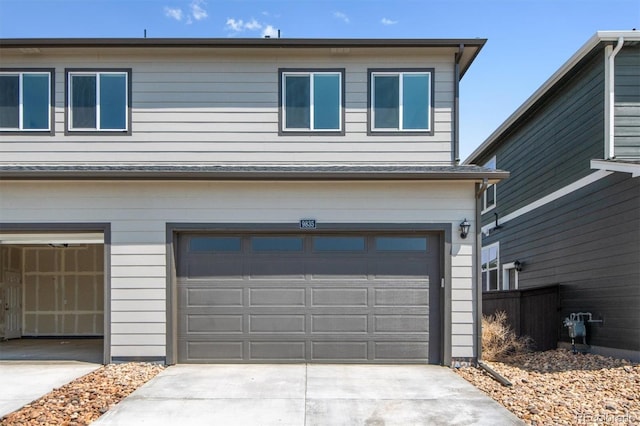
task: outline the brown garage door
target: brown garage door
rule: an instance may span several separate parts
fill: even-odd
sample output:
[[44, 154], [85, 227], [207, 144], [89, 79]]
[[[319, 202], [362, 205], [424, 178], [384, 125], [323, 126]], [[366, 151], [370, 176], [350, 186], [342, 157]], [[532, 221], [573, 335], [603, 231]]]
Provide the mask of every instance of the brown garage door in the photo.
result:
[[438, 234], [295, 234], [210, 234], [182, 233], [179, 238], [177, 269], [178, 303], [178, 362], [341, 362], [372, 363], [395, 362], [438, 363], [440, 334], [440, 243]]

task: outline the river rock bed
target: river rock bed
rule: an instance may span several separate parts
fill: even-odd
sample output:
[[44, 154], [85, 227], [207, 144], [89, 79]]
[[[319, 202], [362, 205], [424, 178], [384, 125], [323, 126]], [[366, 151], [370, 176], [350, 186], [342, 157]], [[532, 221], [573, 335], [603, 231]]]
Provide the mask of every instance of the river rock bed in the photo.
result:
[[481, 368], [465, 367], [455, 370], [459, 374], [512, 412], [526, 423], [532, 425], [640, 425], [640, 365], [627, 361], [590, 354], [573, 354], [570, 350], [559, 349], [543, 352], [536, 352], [519, 355], [503, 362], [484, 362], [512, 383], [511, 387], [503, 386]]
[[74, 426], [88, 425], [123, 399], [163, 370], [164, 366], [148, 363], [126, 363], [124, 364], [110, 364], [56, 389], [37, 400], [1, 418], [0, 425], [41, 425]]

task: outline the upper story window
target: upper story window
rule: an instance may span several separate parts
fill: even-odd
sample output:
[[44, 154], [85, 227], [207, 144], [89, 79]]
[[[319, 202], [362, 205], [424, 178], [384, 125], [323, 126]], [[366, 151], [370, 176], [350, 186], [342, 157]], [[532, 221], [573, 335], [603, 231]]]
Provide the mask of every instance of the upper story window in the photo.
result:
[[72, 132], [130, 132], [130, 116], [131, 70], [104, 70], [100, 71], [86, 70], [67, 70], [67, 131]]
[[344, 99], [343, 90], [344, 70], [285, 70], [280, 70], [281, 80], [281, 113], [280, 128], [282, 134], [298, 132], [338, 133], [343, 134]]
[[[492, 209], [496, 206], [496, 185], [491, 183], [487, 188], [483, 195], [482, 209], [482, 213], [483, 213]], [[484, 167], [494, 170], [497, 168], [496, 163], [496, 158], [495, 156], [485, 164]]]
[[413, 69], [411, 70], [369, 70], [369, 79], [370, 87], [369, 92], [370, 114], [369, 126], [371, 134], [382, 133], [415, 133], [424, 134], [433, 132], [433, 86], [432, 81], [433, 69]]
[[0, 72], [0, 130], [14, 132], [52, 132], [53, 96], [52, 92], [53, 70], [8, 70]]

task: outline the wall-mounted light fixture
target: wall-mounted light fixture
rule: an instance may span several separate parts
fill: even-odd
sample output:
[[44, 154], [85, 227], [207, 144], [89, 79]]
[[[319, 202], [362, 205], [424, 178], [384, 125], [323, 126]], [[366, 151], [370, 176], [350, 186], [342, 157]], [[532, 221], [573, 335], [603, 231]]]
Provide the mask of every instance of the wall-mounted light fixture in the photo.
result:
[[522, 271], [523, 265], [523, 263], [518, 260], [517, 260], [513, 262], [514, 268], [515, 270], [519, 272]]
[[470, 224], [467, 220], [466, 217], [463, 222], [461, 222], [459, 226], [460, 230], [460, 237], [464, 239], [467, 237], [470, 229]]

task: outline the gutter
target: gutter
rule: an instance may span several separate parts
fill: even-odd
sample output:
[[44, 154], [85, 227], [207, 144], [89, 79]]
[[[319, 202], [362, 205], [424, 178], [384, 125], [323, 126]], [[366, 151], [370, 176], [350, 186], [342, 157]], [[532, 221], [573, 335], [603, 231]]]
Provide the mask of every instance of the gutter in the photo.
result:
[[460, 162], [459, 153], [459, 89], [461, 76], [460, 75], [460, 64], [464, 51], [465, 45], [461, 43], [458, 51], [455, 55], [454, 78], [454, 114], [453, 119], [454, 123], [452, 131], [453, 131], [453, 145], [452, 156], [453, 164], [457, 166]]
[[605, 125], [605, 132], [604, 137], [605, 141], [604, 154], [604, 159], [611, 159], [615, 158], [615, 58], [624, 45], [624, 37], [620, 36], [614, 49], [611, 43], [605, 47], [605, 115], [604, 119]]

